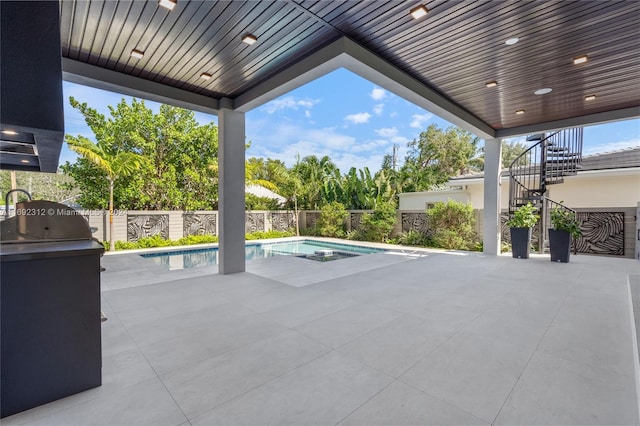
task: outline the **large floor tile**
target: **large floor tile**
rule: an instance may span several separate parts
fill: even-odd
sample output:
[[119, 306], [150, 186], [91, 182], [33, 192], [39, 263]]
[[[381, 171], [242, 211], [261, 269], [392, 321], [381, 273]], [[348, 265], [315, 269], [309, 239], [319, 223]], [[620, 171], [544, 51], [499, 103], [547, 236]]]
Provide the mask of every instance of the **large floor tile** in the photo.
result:
[[225, 330], [229, 327], [241, 321], [245, 317], [256, 315], [253, 311], [235, 303], [227, 303], [218, 306], [192, 311], [181, 312], [161, 318], [130, 324], [123, 322], [130, 335], [139, 346], [145, 346], [157, 342], [199, 332], [221, 330]]
[[401, 376], [400, 380], [452, 405], [490, 423], [498, 413], [528, 361], [531, 354], [511, 344], [462, 333], [449, 340]]
[[317, 290], [311, 290], [292, 287], [283, 287], [283, 288], [255, 295], [248, 295], [242, 298], [235, 298], [236, 302], [256, 312], [260, 313], [281, 307], [305, 302], [325, 295], [324, 292]]
[[638, 425], [638, 413], [634, 382], [631, 377], [623, 376], [569, 361], [550, 355], [538, 352], [529, 364], [494, 424], [505, 425], [526, 425], [537, 424], [560, 425]]
[[325, 356], [298, 368], [191, 421], [195, 425], [289, 425], [293, 426], [312, 425], [334, 425], [376, 394], [393, 380], [353, 360], [333, 352]]
[[37, 419], [26, 424], [48, 426], [59, 425], [63, 426], [76, 425], [124, 425], [179, 426], [187, 420], [160, 381], [156, 378], [147, 381], [104, 396], [104, 397], [91, 400]]
[[608, 327], [606, 323], [593, 326], [587, 328], [576, 323], [572, 326], [565, 322], [558, 326], [552, 325], [540, 345], [540, 350], [565, 359], [620, 374], [631, 376], [633, 372], [633, 362], [632, 339], [630, 327]]
[[382, 426], [395, 425], [399, 426], [408, 425], [416, 426], [441, 425], [486, 425], [490, 424], [460, 410], [455, 407], [401, 382], [396, 381], [365, 403], [340, 423], [341, 426], [373, 426], [378, 425]]
[[254, 314], [231, 319], [223, 323], [217, 323], [205, 329], [197, 329], [193, 332], [186, 332], [181, 335], [147, 345], [141, 347], [150, 364], [159, 373], [165, 373], [175, 369], [183, 368], [213, 357], [265, 339], [276, 338], [289, 333], [290, 329], [260, 315]]
[[220, 405], [328, 352], [330, 349], [295, 332], [291, 331], [281, 337], [261, 341], [216, 357], [210, 358], [186, 367], [163, 374], [161, 378], [182, 410], [191, 419]]
[[349, 299], [332, 294], [325, 294], [312, 298], [265, 311], [263, 315], [268, 317], [279, 323], [289, 327], [296, 327], [308, 322], [315, 320], [329, 314], [343, 310], [357, 303]]
[[307, 336], [331, 347], [336, 348], [341, 346], [359, 337], [372, 330], [390, 322], [402, 314], [396, 312], [375, 306], [367, 305], [354, 305], [346, 308], [338, 312], [332, 313], [313, 321], [304, 324], [296, 328], [299, 331]]
[[531, 319], [525, 320], [518, 317], [505, 314], [502, 315], [489, 312], [485, 312], [464, 328], [464, 332], [478, 337], [501, 341], [511, 344], [531, 353], [537, 348], [546, 332], [549, 328], [547, 322], [543, 320], [535, 321]]
[[353, 357], [359, 361], [388, 375], [397, 378], [449, 338], [453, 334], [432, 328], [427, 320], [405, 315], [364, 335], [339, 349], [341, 353]]

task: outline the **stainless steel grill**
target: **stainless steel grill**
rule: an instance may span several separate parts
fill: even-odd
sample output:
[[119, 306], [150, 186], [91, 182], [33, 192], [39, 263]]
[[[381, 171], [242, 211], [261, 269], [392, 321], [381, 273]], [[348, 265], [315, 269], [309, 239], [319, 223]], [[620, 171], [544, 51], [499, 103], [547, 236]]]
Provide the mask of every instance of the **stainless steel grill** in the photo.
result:
[[88, 223], [80, 213], [72, 208], [56, 202], [41, 200], [35, 200], [17, 203], [14, 216], [0, 222], [0, 242], [4, 244], [19, 243], [35, 243], [92, 240], [92, 233]]

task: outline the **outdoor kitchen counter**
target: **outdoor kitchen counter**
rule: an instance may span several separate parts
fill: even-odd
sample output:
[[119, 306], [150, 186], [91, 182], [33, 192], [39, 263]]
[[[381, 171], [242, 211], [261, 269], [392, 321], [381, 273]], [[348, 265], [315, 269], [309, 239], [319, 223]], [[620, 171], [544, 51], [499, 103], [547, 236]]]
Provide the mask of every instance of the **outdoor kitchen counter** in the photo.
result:
[[79, 255], [89, 255], [102, 254], [104, 250], [103, 246], [97, 242], [92, 240], [87, 240], [83, 241], [45, 242], [13, 243], [0, 243], [0, 262], [10, 262], [49, 258], [64, 257]]
[[21, 411], [101, 385], [100, 255], [105, 251], [100, 244], [90, 239], [59, 242], [0, 243], [0, 321], [1, 335], [0, 394], [1, 418]]

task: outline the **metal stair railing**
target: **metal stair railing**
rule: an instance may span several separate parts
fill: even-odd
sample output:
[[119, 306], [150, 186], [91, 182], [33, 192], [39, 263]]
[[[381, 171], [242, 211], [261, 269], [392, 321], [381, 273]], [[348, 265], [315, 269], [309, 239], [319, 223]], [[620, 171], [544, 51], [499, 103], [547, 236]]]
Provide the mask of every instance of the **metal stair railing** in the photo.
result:
[[517, 208], [530, 202], [535, 205], [540, 204], [536, 201], [541, 201], [545, 190], [542, 186], [541, 175], [541, 161], [543, 152], [542, 145], [543, 139], [530, 147], [513, 160], [509, 167], [510, 184], [509, 187], [509, 215], [513, 214]]
[[539, 225], [540, 235], [539, 250], [543, 252], [547, 238], [547, 224], [551, 222], [548, 213], [550, 208], [561, 206], [566, 209], [572, 210], [546, 197], [547, 186], [564, 182], [564, 177], [577, 174], [582, 158], [582, 146], [583, 128], [573, 128], [563, 130], [553, 133], [546, 137], [542, 135], [534, 135], [526, 139], [530, 141], [538, 141], [513, 160], [509, 167], [510, 182], [509, 189], [509, 213], [510, 217], [520, 206], [530, 203], [537, 207], [541, 218]]
[[574, 128], [564, 130], [553, 134], [544, 140], [544, 166], [545, 172], [542, 178], [545, 185], [549, 185], [559, 183], [563, 183], [563, 177], [568, 176], [575, 175], [582, 161], [582, 146], [583, 128]]

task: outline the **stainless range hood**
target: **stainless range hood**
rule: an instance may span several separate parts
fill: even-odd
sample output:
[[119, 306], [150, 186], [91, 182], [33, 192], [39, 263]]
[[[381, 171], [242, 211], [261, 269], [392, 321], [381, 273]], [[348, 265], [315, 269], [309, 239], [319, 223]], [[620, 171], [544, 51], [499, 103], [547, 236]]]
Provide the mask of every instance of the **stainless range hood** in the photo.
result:
[[58, 1], [9, 1], [1, 0], [0, 8], [0, 169], [53, 172], [57, 170], [61, 148], [64, 138], [64, 128], [59, 5]]

